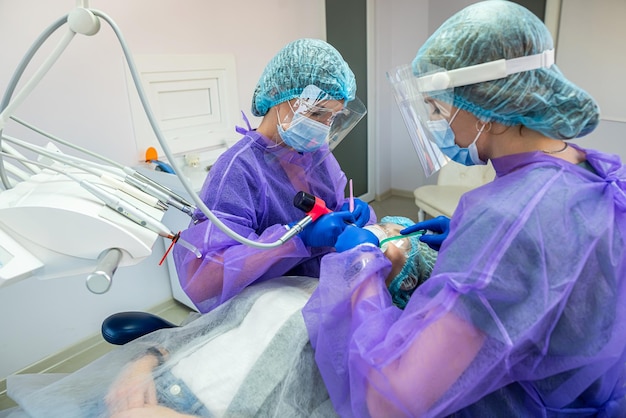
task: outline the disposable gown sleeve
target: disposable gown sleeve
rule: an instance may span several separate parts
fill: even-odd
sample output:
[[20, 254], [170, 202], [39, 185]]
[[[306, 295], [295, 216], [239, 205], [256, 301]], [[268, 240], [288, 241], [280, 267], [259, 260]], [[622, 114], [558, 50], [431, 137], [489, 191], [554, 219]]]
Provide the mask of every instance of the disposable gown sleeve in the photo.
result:
[[444, 241], [431, 277], [415, 291], [404, 310], [393, 307], [383, 282], [389, 271], [389, 263], [377, 248], [361, 245], [343, 253], [329, 254], [322, 259], [319, 285], [303, 311], [316, 359], [336, 410], [344, 417], [403, 416], [437, 417], [459, 412], [459, 416], [513, 416], [521, 410], [529, 416], [552, 416], [559, 411], [595, 414], [623, 404], [624, 325], [624, 242], [624, 195], [616, 175], [623, 177], [623, 167], [604, 175], [603, 165], [611, 161], [591, 161], [607, 181], [578, 167], [546, 161], [543, 166], [504, 161], [513, 167], [510, 174], [464, 195], [452, 219], [449, 238]]
[[310, 338], [316, 353], [316, 360], [336, 410], [343, 417], [395, 416], [428, 416], [429, 409], [458, 378], [472, 361], [483, 344], [484, 336], [468, 322], [444, 308], [453, 304], [454, 294], [441, 293], [443, 299], [426, 302], [422, 309], [403, 311], [393, 305], [384, 283], [392, 265], [375, 246], [365, 244], [345, 252], [329, 254], [322, 261], [320, 283], [303, 311]]
[[[311, 252], [304, 245], [300, 239], [292, 239], [277, 247], [269, 249], [251, 247], [240, 243], [229, 237], [211, 222], [206, 221], [191, 227], [182, 233], [182, 237], [201, 250], [203, 256], [198, 259], [191, 251], [180, 251], [176, 252], [179, 278], [183, 289], [201, 313], [205, 313], [236, 295], [253, 282], [280, 276], [311, 256]], [[229, 228], [242, 236], [254, 241], [269, 243], [274, 242], [287, 232], [285, 226], [279, 224], [270, 226], [259, 235], [252, 229], [241, 225], [246, 222], [231, 215], [216, 213]]]

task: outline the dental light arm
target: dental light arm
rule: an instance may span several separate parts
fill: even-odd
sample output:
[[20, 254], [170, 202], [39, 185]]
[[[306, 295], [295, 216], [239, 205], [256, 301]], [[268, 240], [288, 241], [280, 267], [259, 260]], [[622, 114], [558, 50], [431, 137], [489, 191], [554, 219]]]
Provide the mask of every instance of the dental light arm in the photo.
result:
[[97, 153], [91, 151], [85, 148], [64, 140], [38, 128], [15, 116], [10, 116], [10, 118], [23, 126], [36, 132], [56, 142], [78, 151], [107, 163], [112, 166], [121, 169], [123, 168], [123, 165], [116, 162]]
[[[58, 19], [42, 32], [22, 59], [8, 84], [4, 94], [0, 103], [0, 111], [4, 115], [4, 111], [8, 106], [12, 96], [23, 73], [37, 51], [50, 36], [53, 33], [67, 21], [67, 16]], [[3, 160], [0, 156], [0, 179], [6, 188], [8, 189], [12, 187], [5, 172], [4, 167]], [[4, 122], [0, 122], [0, 152], [3, 148], [2, 145], [1, 136], [4, 126]]]

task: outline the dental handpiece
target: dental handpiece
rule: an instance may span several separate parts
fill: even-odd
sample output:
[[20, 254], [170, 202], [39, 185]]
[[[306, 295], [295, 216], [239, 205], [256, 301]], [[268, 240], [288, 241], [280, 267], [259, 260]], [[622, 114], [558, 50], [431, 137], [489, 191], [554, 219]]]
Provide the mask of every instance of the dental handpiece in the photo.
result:
[[332, 211], [326, 207], [325, 201], [318, 197], [303, 191], [299, 191], [294, 197], [293, 203], [295, 207], [303, 211], [315, 221], [324, 214], [331, 213]]
[[84, 180], [80, 182], [81, 186], [100, 199], [110, 208], [136, 223], [151, 230], [159, 235], [170, 239], [174, 237], [174, 233], [163, 224], [140, 210], [131, 204], [116, 196]]
[[293, 203], [296, 208], [300, 209], [306, 213], [305, 217], [291, 227], [288, 232], [279, 239], [284, 242], [301, 232], [309, 223], [314, 221], [323, 215], [332, 212], [331, 210], [327, 208], [325, 202], [320, 198], [306, 192], [300, 190], [294, 197]]
[[169, 199], [177, 202], [184, 206], [188, 206], [192, 207], [194, 205], [189, 202], [181, 196], [176, 193], [170, 189], [158, 183], [146, 176], [138, 172], [131, 169], [127, 169], [126, 166], [124, 170], [128, 176], [141, 183], [145, 185], [151, 186], [151, 188], [159, 190], [162, 193], [167, 195]]
[[175, 198], [177, 195], [166, 192], [149, 184], [145, 183], [134, 177], [126, 175], [124, 181], [157, 198], [167, 204], [191, 216], [195, 208], [190, 204], [188, 204], [182, 199]]
[[141, 201], [146, 204], [163, 211], [167, 210], [167, 205], [159, 199], [135, 187], [128, 183], [118, 180], [110, 175], [103, 174], [99, 177], [103, 182], [114, 188], [123, 192]]

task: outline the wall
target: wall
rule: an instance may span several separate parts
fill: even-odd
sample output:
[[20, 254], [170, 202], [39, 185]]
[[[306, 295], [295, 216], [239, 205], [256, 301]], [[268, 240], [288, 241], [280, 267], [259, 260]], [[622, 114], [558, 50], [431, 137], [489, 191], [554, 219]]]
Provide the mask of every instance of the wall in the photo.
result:
[[[325, 38], [324, 9], [323, 1], [294, 2], [290, 0], [234, 0], [226, 2], [215, 0], [93, 0], [88, 5], [109, 15], [120, 28], [133, 54], [170, 54], [235, 53], [240, 105], [248, 113], [253, 89], [267, 61], [286, 43], [300, 37]], [[95, 296], [86, 289], [83, 276], [45, 281], [30, 279], [0, 289], [0, 304], [3, 314], [0, 319], [0, 378], [99, 332], [102, 320], [112, 313], [124, 310], [144, 310], [171, 298], [166, 268], [157, 266], [164, 251], [160, 239], [150, 258], [139, 265], [118, 269], [110, 292]], [[121, 49], [111, 29], [103, 22], [101, 32], [91, 37], [77, 35], [58, 62], [15, 114], [38, 127], [127, 165], [136, 165], [137, 161]], [[0, 68], [0, 94], [4, 91], [16, 66], [38, 35], [55, 20], [69, 12], [75, 5], [75, 0], [1, 0], [0, 5], [0, 36], [2, 47], [2, 64]], [[27, 74], [31, 74], [59, 39], [61, 31], [57, 31], [37, 56]], [[7, 127], [7, 134], [40, 143], [41, 139], [13, 125]], [[254, 126], [258, 120], [248, 114]]]
[[594, 3], [594, 7], [590, 9], [587, 2], [580, 0], [567, 0], [561, 4], [561, 23], [559, 28], [556, 61], [562, 71], [569, 79], [589, 92], [599, 103], [601, 120], [599, 127], [589, 135], [576, 141], [580, 145], [620, 155], [626, 161], [626, 109], [623, 99], [626, 94], [626, 80], [623, 75], [626, 59], [626, 50], [622, 41], [626, 35], [626, 26], [622, 25], [626, 17], [626, 2], [619, 0], [610, 0]]
[[409, 64], [415, 56], [416, 52], [438, 25], [451, 15], [474, 1], [468, 0], [375, 0], [376, 61], [377, 111], [376, 120], [377, 195], [383, 195], [390, 190], [407, 194], [423, 184], [432, 184], [436, 182], [436, 174], [429, 178], [425, 176], [392, 93], [390, 85], [386, 77], [387, 72], [401, 65]]

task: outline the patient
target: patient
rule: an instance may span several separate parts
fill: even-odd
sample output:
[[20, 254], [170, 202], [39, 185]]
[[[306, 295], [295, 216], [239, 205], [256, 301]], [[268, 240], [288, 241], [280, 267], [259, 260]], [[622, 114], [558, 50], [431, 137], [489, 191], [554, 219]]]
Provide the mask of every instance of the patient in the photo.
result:
[[[300, 311], [319, 282], [314, 278], [287, 276], [253, 285], [223, 305], [181, 327], [159, 330], [120, 347], [84, 368], [40, 389], [25, 394], [19, 387], [29, 377], [17, 375], [9, 378], [9, 394], [30, 417], [121, 417], [258, 416], [321, 417], [336, 416], [318, 369]], [[404, 307], [414, 289], [428, 277], [437, 253], [418, 240], [417, 236], [399, 236], [399, 231], [414, 222], [407, 218], [387, 217], [377, 224], [368, 227], [380, 240], [381, 248], [393, 263], [386, 281], [393, 299], [400, 308]]]

